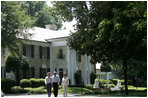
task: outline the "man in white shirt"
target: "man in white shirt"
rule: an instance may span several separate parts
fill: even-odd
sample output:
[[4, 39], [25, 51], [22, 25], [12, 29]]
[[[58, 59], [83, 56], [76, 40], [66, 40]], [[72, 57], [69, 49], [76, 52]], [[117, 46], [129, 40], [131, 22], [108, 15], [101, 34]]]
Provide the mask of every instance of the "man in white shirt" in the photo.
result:
[[54, 92], [54, 97], [57, 97], [58, 95], [58, 88], [60, 81], [60, 79], [58, 75], [57, 76], [55, 71], [54, 70], [54, 75], [52, 77], [53, 86]]
[[61, 83], [63, 90], [63, 96], [66, 97], [67, 97], [67, 91], [69, 83], [69, 80], [66, 73], [64, 71], [63, 75], [64, 77], [62, 79], [62, 83]]
[[45, 78], [45, 83], [48, 94], [48, 97], [52, 96], [51, 95], [52, 82], [52, 78], [50, 76], [50, 72], [48, 72], [46, 77]]

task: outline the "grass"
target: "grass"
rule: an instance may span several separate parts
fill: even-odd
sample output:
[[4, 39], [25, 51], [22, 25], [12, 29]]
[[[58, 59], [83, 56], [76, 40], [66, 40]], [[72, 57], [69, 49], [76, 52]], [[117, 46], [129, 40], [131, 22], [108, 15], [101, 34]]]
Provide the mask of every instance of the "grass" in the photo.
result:
[[[93, 91], [94, 90], [89, 89], [89, 88], [73, 87], [68, 87], [68, 93], [72, 93], [70, 94], [75, 93], [75, 94], [77, 93], [79, 94], [82, 93], [84, 97], [85, 96], [98, 96], [98, 95], [102, 97], [106, 97], [121, 96], [126, 96], [124, 92], [125, 91], [113, 91], [115, 92], [111, 91], [103, 90], [98, 89], [96, 93], [95, 95]], [[36, 94], [40, 94], [47, 93], [47, 92], [44, 86], [39, 87], [35, 88], [22, 88], [18, 86], [16, 86], [12, 88], [14, 94], [15, 93], [23, 93]], [[147, 95], [146, 89], [148, 88], [144, 87], [134, 87], [130, 85], [128, 85], [129, 93], [128, 97], [129, 96], [133, 96], [131, 97], [137, 96], [142, 97], [146, 97]], [[62, 94], [63, 92], [63, 90], [60, 86], [59, 88], [59, 94]], [[52, 91], [53, 93], [53, 89], [52, 87]]]
[[[84, 92], [88, 94], [88, 93], [92, 93], [92, 90], [90, 90], [86, 88], [74, 87], [68, 87], [68, 93], [84, 93]], [[63, 89], [59, 89], [59, 93], [63, 93]]]

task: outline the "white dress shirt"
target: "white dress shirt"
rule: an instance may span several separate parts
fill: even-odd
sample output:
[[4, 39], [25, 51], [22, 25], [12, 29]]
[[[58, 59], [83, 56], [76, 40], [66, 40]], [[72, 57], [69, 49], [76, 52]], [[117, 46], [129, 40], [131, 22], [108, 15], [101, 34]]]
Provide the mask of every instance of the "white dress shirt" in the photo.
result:
[[58, 75], [55, 75], [57, 76], [52, 75], [52, 82], [58, 82], [59, 84], [60, 80], [60, 79]]
[[50, 83], [52, 83], [52, 78], [47, 76], [45, 78], [45, 84]]
[[64, 86], [68, 86], [69, 85], [69, 81], [68, 77], [64, 78], [63, 76], [62, 80], [62, 84], [60, 85]]

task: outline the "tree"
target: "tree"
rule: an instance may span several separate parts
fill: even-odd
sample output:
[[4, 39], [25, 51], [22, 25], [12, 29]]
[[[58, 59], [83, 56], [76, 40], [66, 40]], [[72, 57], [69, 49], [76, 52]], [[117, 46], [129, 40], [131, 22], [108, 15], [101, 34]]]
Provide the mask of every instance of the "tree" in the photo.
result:
[[50, 24], [54, 24], [58, 27], [56, 28], [59, 29], [62, 27], [62, 22], [61, 20], [56, 13], [54, 9], [55, 8], [52, 8], [48, 6], [47, 5], [45, 1], [23, 1], [25, 2], [21, 2], [21, 7], [27, 11], [26, 14], [32, 16], [32, 17], [36, 17], [37, 21], [35, 22], [34, 26], [42, 27], [45, 28], [45, 25]]
[[1, 36], [2, 44], [2, 48], [4, 48], [5, 50], [6, 47], [10, 49], [10, 50], [14, 50], [16, 51], [18, 44], [21, 41], [17, 38], [20, 36], [26, 37], [29, 34], [25, 33], [24, 35], [23, 30], [24, 30], [30, 27], [34, 24], [35, 20], [36, 19], [25, 14], [25, 10], [22, 9], [19, 3], [19, 2], [6, 1], [2, 1], [1, 4], [1, 16], [2, 16], [1, 20], [1, 24], [2, 38]]
[[146, 2], [95, 2], [91, 1], [93, 2], [54, 2], [55, 7], [56, 6], [60, 13], [61, 17], [68, 21], [71, 21], [74, 17], [77, 21], [76, 28], [76, 33], [71, 34], [71, 36], [68, 40], [68, 45], [72, 48], [81, 52], [81, 54], [86, 54], [91, 56], [91, 63], [95, 64], [97, 62], [107, 62], [113, 65], [117, 65], [120, 60], [122, 63], [122, 69], [124, 73], [125, 87], [125, 92], [128, 96], [127, 79], [128, 66], [130, 66], [130, 62], [129, 61], [134, 59], [139, 62], [142, 61], [146, 62], [146, 56], [147, 40], [146, 36], [147, 24], [146, 17], [147, 19], [146, 11], [147, 13], [146, 6]]
[[21, 77], [26, 78], [27, 78], [26, 74], [27, 76], [27, 73], [31, 72], [29, 70], [29, 62], [27, 58], [23, 56], [19, 55], [15, 54], [17, 53], [11, 52], [13, 53], [9, 53], [6, 59], [5, 64], [5, 71], [8, 72], [13, 71], [16, 77], [16, 81], [18, 86], [21, 78]]

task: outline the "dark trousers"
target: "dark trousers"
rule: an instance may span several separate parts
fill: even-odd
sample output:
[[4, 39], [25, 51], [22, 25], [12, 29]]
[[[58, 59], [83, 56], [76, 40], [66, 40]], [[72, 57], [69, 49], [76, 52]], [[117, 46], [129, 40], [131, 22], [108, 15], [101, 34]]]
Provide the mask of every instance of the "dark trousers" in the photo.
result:
[[55, 82], [54, 81], [53, 86], [54, 92], [53, 90], [54, 94], [54, 97], [57, 97], [58, 95], [58, 84], [59, 83]]
[[51, 83], [47, 83], [46, 88], [48, 93], [48, 97], [52, 96], [51, 95], [51, 90], [52, 86]]

